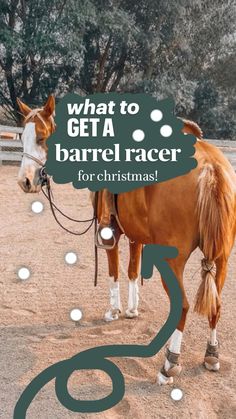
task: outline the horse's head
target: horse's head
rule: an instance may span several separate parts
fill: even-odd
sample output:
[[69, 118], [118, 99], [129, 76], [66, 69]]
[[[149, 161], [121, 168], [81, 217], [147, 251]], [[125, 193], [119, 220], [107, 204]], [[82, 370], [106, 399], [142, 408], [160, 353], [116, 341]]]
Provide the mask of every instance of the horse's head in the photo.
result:
[[32, 109], [18, 99], [18, 104], [21, 112], [24, 117], [24, 130], [22, 135], [23, 149], [23, 157], [18, 176], [18, 183], [24, 192], [40, 192], [40, 171], [47, 158], [47, 139], [55, 131], [55, 125], [53, 117], [55, 110], [55, 101], [53, 96], [49, 96], [48, 100], [44, 107], [32, 110]]

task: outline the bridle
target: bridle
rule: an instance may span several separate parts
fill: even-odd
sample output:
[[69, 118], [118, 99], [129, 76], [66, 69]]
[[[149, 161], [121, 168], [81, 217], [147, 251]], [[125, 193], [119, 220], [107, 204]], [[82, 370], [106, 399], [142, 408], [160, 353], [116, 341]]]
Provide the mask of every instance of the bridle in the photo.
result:
[[[71, 234], [80, 236], [84, 234], [90, 229], [92, 225], [95, 220], [95, 216], [94, 216], [90, 219], [81, 220], [72, 218], [67, 215], [58, 208], [53, 201], [51, 188], [50, 179], [46, 172], [45, 163], [44, 163], [39, 159], [32, 155], [24, 152], [23, 155], [29, 158], [34, 161], [40, 166], [39, 179], [39, 184], [41, 185], [41, 189], [44, 195], [48, 200], [49, 201], [52, 212], [53, 215], [56, 221], [63, 229]], [[61, 224], [56, 215], [55, 210], [58, 212], [67, 219], [74, 222], [81, 223], [91, 222], [91, 225], [82, 232], [75, 232], [68, 229]], [[42, 188], [46, 185], [46, 191]]]
[[[59, 209], [53, 201], [52, 191], [51, 188], [50, 179], [47, 174], [45, 166], [45, 162], [30, 154], [23, 151], [23, 157], [26, 157], [32, 160], [38, 164], [40, 168], [39, 175], [39, 182], [42, 191], [44, 195], [49, 202], [51, 211], [54, 218], [58, 225], [65, 231], [73, 235], [80, 236], [84, 235], [89, 231], [94, 223], [94, 233], [96, 238], [97, 230], [97, 212], [98, 192], [95, 193], [94, 214], [92, 218], [83, 220], [77, 219], [72, 218], [67, 215], [61, 210]], [[86, 229], [81, 232], [73, 231], [67, 228], [59, 221], [56, 211], [60, 214], [65, 218], [76, 223], [90, 223]], [[94, 286], [97, 286], [98, 264], [98, 252], [96, 243], [94, 247], [95, 261], [95, 267]], [[47, 187], [45, 192], [44, 187]]]
[[49, 179], [46, 172], [45, 165], [45, 161], [44, 164], [41, 160], [34, 156], [28, 153], [24, 152], [23, 153], [23, 157], [26, 157], [34, 161], [40, 166], [39, 177], [39, 182], [41, 186], [41, 187], [45, 185], [48, 181]]
[[[49, 176], [47, 175], [45, 165], [41, 160], [32, 155], [27, 153], [23, 153], [23, 155], [36, 162], [40, 167], [39, 178], [39, 182], [41, 186], [41, 189], [44, 195], [49, 202], [50, 208], [53, 216], [58, 225], [65, 231], [73, 235], [80, 236], [84, 235], [89, 231], [94, 223], [94, 233], [96, 238], [97, 230], [97, 210], [98, 192], [95, 193], [94, 214], [91, 219], [83, 219], [85, 220], [75, 219], [70, 217], [57, 207], [53, 200], [51, 185]], [[56, 211], [60, 214], [65, 218], [76, 223], [90, 223], [86, 229], [81, 232], [73, 231], [67, 228], [59, 221]], [[94, 245], [95, 265], [94, 286], [97, 286], [98, 266], [98, 250], [96, 244]], [[44, 187], [47, 187], [45, 192]]]
[[[73, 235], [80, 236], [84, 235], [89, 231], [94, 223], [94, 236], [96, 240], [97, 234], [97, 217], [98, 195], [98, 191], [95, 192], [94, 209], [94, 214], [91, 219], [81, 220], [72, 218], [67, 215], [59, 209], [53, 201], [52, 191], [49, 177], [46, 172], [45, 163], [36, 157], [28, 153], [23, 152], [23, 156], [27, 157], [32, 160], [38, 164], [40, 168], [39, 175], [39, 182], [41, 186], [41, 189], [44, 195], [49, 202], [51, 211], [54, 218], [58, 225], [65, 231]], [[85, 223], [90, 222], [87, 228], [82, 232], [76, 232], [69, 229], [64, 226], [59, 220], [57, 216], [56, 211], [64, 217], [70, 221], [77, 223]], [[97, 287], [98, 267], [98, 248], [95, 241], [94, 248], [95, 265], [94, 280], [94, 286]], [[141, 283], [143, 286], [143, 278], [141, 275]], [[44, 187], [47, 187], [45, 192]], [[142, 249], [142, 255], [143, 253], [143, 247]]]
[[37, 163], [41, 166], [44, 167], [45, 163], [44, 164], [41, 160], [30, 154], [25, 152], [23, 152], [23, 158], [24, 156], [29, 158]]

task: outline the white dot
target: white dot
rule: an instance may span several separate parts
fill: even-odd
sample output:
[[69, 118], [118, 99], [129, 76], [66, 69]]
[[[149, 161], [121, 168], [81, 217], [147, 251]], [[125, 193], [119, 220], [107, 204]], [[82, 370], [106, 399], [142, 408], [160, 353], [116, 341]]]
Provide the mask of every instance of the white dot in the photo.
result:
[[38, 201], [34, 201], [31, 205], [31, 208], [34, 213], [38, 214], [42, 212], [44, 208], [44, 206], [42, 202]]
[[156, 109], [152, 111], [150, 115], [151, 119], [155, 122], [157, 122], [161, 121], [163, 117], [163, 113], [160, 110]]
[[65, 262], [70, 265], [72, 265], [76, 263], [78, 258], [76, 254], [77, 253], [72, 252], [68, 252], [67, 254], [66, 252], [65, 258]]
[[103, 229], [102, 227], [100, 234], [102, 238], [102, 239], [107, 240], [111, 239], [113, 237], [113, 233], [112, 229], [108, 227], [104, 227]]
[[171, 398], [175, 401], [180, 401], [182, 399], [183, 395], [183, 391], [180, 389], [176, 388], [172, 390], [171, 393]]
[[82, 316], [82, 311], [79, 309], [73, 309], [72, 311], [71, 309], [70, 316], [71, 320], [72, 320], [76, 322], [81, 320]]
[[18, 275], [19, 279], [23, 280], [27, 280], [30, 276], [30, 270], [28, 268], [24, 267], [20, 268], [18, 271]]
[[171, 136], [171, 135], [173, 131], [171, 126], [167, 125], [163, 125], [160, 130], [160, 132], [163, 137], [167, 137]]
[[140, 142], [144, 140], [145, 136], [145, 134], [143, 130], [139, 129], [138, 129], [134, 131], [133, 132], [132, 136], [135, 141]]

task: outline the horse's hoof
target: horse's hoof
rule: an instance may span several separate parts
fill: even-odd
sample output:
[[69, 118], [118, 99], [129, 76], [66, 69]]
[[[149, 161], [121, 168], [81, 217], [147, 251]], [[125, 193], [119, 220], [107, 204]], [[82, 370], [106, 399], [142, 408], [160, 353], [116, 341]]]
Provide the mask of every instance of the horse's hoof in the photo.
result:
[[161, 372], [159, 372], [157, 378], [157, 380], [160, 387], [162, 385], [173, 384], [173, 377], [168, 377], [164, 376]]
[[220, 370], [220, 362], [214, 363], [216, 364], [211, 364], [205, 361], [204, 364], [205, 368], [210, 371], [214, 371], [216, 372]]
[[120, 319], [119, 318], [119, 316], [118, 311], [110, 310], [106, 312], [104, 317], [105, 321], [110, 322], [116, 320]]
[[219, 342], [218, 342], [214, 345], [210, 344], [210, 342], [208, 342], [207, 345], [207, 347], [204, 359], [204, 364], [206, 369], [210, 371], [219, 371], [220, 367], [219, 356]]
[[128, 318], [134, 318], [138, 317], [138, 311], [137, 309], [133, 310], [131, 310], [127, 309], [125, 313], [125, 317]]

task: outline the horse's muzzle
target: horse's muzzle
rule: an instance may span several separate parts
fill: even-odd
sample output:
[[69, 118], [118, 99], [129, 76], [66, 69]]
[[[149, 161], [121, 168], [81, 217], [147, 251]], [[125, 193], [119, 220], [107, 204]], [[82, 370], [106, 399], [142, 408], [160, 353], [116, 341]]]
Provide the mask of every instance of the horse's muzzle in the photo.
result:
[[26, 178], [20, 179], [18, 180], [18, 184], [22, 190], [26, 193], [35, 193], [39, 192], [41, 188], [40, 187], [39, 185], [35, 185], [28, 177], [24, 177]]

